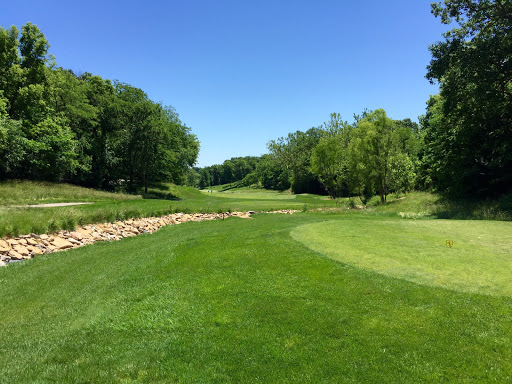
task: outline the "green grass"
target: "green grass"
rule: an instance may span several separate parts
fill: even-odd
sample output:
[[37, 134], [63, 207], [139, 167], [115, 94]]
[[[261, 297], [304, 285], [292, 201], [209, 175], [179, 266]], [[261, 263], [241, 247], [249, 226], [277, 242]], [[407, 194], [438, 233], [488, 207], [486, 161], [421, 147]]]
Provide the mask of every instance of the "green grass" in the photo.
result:
[[[21, 181], [8, 181], [0, 183], [0, 236], [16, 236], [20, 234], [35, 233], [45, 233], [63, 229], [73, 229], [78, 225], [97, 222], [112, 221], [134, 217], [161, 215], [169, 213], [169, 200], [143, 200], [141, 196], [107, 192], [64, 184], [58, 184], [43, 182]], [[19, 205], [31, 205], [63, 202], [93, 202], [93, 204], [67, 207], [41, 208], [35, 208], [19, 207]]]
[[[512, 223], [496, 221], [425, 220], [371, 220], [354, 217], [350, 220], [334, 220], [297, 227], [292, 233], [292, 237], [315, 251], [320, 252], [336, 260], [382, 274], [423, 284], [470, 292], [512, 296], [512, 281], [510, 274], [512, 267]], [[446, 247], [446, 240], [453, 240], [453, 248]]]
[[405, 196], [397, 197], [390, 195], [386, 204], [381, 205], [378, 197], [374, 197], [371, 201], [370, 211], [375, 211], [381, 213], [396, 214], [406, 218], [419, 218], [428, 217], [449, 219], [476, 220], [501, 220], [512, 221], [512, 195], [504, 196], [500, 199], [479, 201], [475, 200], [455, 200], [446, 198], [440, 195], [424, 192], [409, 193]]
[[142, 197], [132, 195], [117, 193], [112, 193], [66, 184], [60, 184], [45, 182], [9, 180], [0, 183], [0, 206], [42, 204], [68, 202], [91, 202], [108, 200], [113, 201], [140, 199]]
[[293, 200], [298, 196], [286, 191], [273, 191], [262, 189], [236, 189], [223, 191], [215, 190], [211, 190], [213, 192], [208, 192], [209, 190], [201, 190], [201, 192], [207, 195], [211, 194], [215, 197], [227, 198], [232, 199], [243, 199], [266, 200]]
[[[334, 260], [322, 251], [314, 250], [293, 238], [291, 233], [311, 225], [336, 225], [371, 232], [388, 227], [387, 237], [403, 226], [436, 238], [435, 220], [418, 221], [352, 212], [346, 215], [311, 213], [290, 215], [257, 215], [252, 219], [232, 219], [166, 227], [153, 234], [39, 257], [29, 262], [19, 263], [0, 269], [1, 326], [0, 331], [0, 383], [52, 382], [67, 383], [142, 383], [146, 382], [227, 383], [363, 383], [510, 382], [512, 378], [512, 299], [508, 296], [489, 296], [414, 283]], [[411, 242], [410, 255], [421, 254], [424, 242]], [[497, 229], [488, 222], [480, 222], [479, 232], [492, 233]], [[463, 235], [467, 222], [454, 222], [454, 230]], [[500, 254], [502, 250], [497, 242], [491, 242], [489, 252]], [[427, 222], [421, 231], [415, 226]]]
[[[147, 195], [148, 199], [142, 199], [138, 196], [101, 192], [74, 186], [45, 183], [26, 182], [8, 182], [0, 183], [0, 188], [4, 196], [11, 196], [0, 201], [0, 237], [31, 233], [44, 233], [62, 229], [72, 229], [78, 225], [99, 222], [112, 221], [137, 217], [158, 216], [175, 212], [196, 212], [245, 211], [249, 210], [264, 211], [283, 209], [302, 209], [306, 207], [328, 207], [335, 206], [335, 202], [326, 200], [324, 196], [282, 194], [286, 199], [279, 198], [279, 193], [270, 191], [259, 190], [253, 199], [248, 199], [249, 192], [231, 193], [224, 196], [225, 192], [212, 194], [203, 193], [194, 188], [163, 184], [152, 187]], [[55, 202], [78, 202], [91, 200], [95, 204], [67, 207], [43, 208], [31, 208], [11, 207], [12, 204], [29, 204]]]
[[[9, 181], [0, 183], [0, 237], [13, 236], [30, 233], [44, 233], [62, 229], [72, 229], [79, 225], [98, 222], [112, 221], [137, 217], [157, 216], [175, 212], [209, 212], [232, 211], [267, 211], [283, 209], [307, 210], [332, 210], [338, 213], [353, 214], [348, 208], [354, 203], [359, 204], [357, 198], [343, 198], [332, 200], [324, 196], [308, 194], [295, 195], [288, 192], [271, 191], [255, 188], [240, 188], [225, 186], [215, 186], [213, 194], [193, 188], [163, 183], [153, 185], [144, 196], [118, 193], [111, 193], [62, 184], [43, 183], [24, 181]], [[387, 204], [381, 206], [378, 197], [373, 199], [367, 209], [361, 212], [367, 215], [398, 216], [409, 218], [444, 218], [477, 219], [512, 220], [512, 203], [510, 197], [498, 201], [480, 202], [449, 201], [437, 195], [423, 192], [415, 192], [401, 198], [389, 196]], [[94, 202], [91, 205], [49, 208], [29, 208], [13, 207], [13, 205], [36, 204], [58, 202], [85, 202]]]

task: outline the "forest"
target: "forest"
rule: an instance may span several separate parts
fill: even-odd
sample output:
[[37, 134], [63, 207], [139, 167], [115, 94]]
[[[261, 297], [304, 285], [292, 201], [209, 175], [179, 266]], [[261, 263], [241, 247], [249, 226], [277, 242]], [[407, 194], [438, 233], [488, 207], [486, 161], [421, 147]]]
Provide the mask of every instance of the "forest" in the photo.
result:
[[11, 179], [27, 179], [63, 182], [109, 190], [120, 186], [129, 191], [142, 187], [147, 190], [149, 182], [162, 181], [180, 182], [187, 169], [195, 163], [199, 149], [199, 142], [188, 127], [181, 122], [175, 108], [151, 101], [144, 91], [123, 82], [104, 79], [86, 72], [79, 75], [57, 66], [55, 58], [48, 54], [49, 43], [36, 25], [27, 22], [20, 31], [14, 26], [7, 29], [0, 28], [0, 180]]

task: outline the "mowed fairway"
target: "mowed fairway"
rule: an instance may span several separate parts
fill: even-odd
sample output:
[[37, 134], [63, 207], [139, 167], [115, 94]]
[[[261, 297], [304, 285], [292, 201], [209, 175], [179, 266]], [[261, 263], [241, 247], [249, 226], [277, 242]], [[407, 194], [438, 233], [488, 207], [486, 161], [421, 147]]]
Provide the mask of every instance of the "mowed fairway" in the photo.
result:
[[[475, 382], [510, 382], [512, 378], [512, 299], [508, 296], [494, 296], [470, 293], [413, 283], [335, 260], [293, 238], [298, 230], [319, 225], [363, 225], [368, 235], [377, 228], [388, 228], [385, 238], [394, 236], [401, 223], [423, 223], [398, 218], [394, 221], [388, 217], [307, 213], [292, 215], [257, 215], [253, 218], [186, 224], [164, 228], [153, 234], [46, 256], [0, 269], [1, 326], [0, 331], [0, 383], [55, 382], [134, 383], [157, 382], [218, 383], [341, 382], [370, 383]], [[456, 222], [457, 232], [472, 231], [471, 222]], [[428, 228], [419, 228], [416, 233], [427, 232]]]

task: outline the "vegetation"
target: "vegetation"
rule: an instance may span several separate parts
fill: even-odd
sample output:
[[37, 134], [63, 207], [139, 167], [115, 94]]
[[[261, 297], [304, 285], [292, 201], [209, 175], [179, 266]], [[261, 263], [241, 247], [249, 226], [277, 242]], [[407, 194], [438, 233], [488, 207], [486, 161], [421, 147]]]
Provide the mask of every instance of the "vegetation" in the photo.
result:
[[[383, 110], [367, 111], [354, 116], [354, 122], [349, 124], [337, 113], [332, 113], [328, 122], [303, 132], [298, 131], [269, 142], [268, 147], [270, 153], [260, 158], [244, 185], [257, 183], [268, 189], [284, 190], [289, 188], [296, 193], [326, 193], [333, 197], [359, 195], [364, 205], [376, 193], [384, 204], [388, 194], [394, 192], [406, 192], [412, 189], [438, 191], [453, 197], [497, 198], [512, 192], [512, 144], [510, 130], [512, 123], [512, 66], [510, 62], [512, 18], [512, 4], [499, 0], [464, 0], [446, 1], [432, 4], [432, 13], [445, 24], [456, 23], [456, 27], [444, 34], [445, 40], [431, 46], [432, 59], [428, 68], [427, 79], [440, 85], [440, 94], [432, 96], [427, 103], [426, 115], [420, 117], [420, 126], [409, 119], [391, 120]], [[215, 179], [214, 185], [229, 182]], [[229, 181], [243, 180], [240, 176]]]
[[[119, 193], [108, 193], [69, 185], [35, 182], [10, 182], [0, 183], [0, 237], [32, 233], [46, 233], [61, 229], [72, 229], [79, 225], [140, 217], [159, 216], [175, 212], [217, 212], [257, 210], [265, 211], [283, 209], [302, 209], [305, 204], [311, 208], [322, 207], [335, 207], [338, 202], [326, 200], [323, 196], [307, 195], [295, 195], [288, 193], [269, 192], [262, 190], [253, 191], [237, 190], [227, 193], [203, 193], [194, 188], [165, 184], [154, 184], [148, 189], [148, 193], [143, 195], [146, 199], [131, 195]], [[22, 205], [61, 202], [84, 202], [95, 202], [89, 205], [48, 208], [29, 208]]]
[[[356, 116], [353, 124], [345, 123], [338, 113], [331, 114], [329, 122], [310, 129], [305, 132], [299, 131], [269, 142], [268, 146], [270, 153], [259, 158], [234, 158], [221, 164], [199, 169], [200, 178], [199, 187], [204, 188], [227, 183], [245, 186], [256, 185], [275, 190], [285, 190], [289, 188], [295, 193], [304, 193], [327, 194], [333, 198], [359, 195], [364, 204], [376, 191], [380, 196], [383, 203], [390, 192], [407, 192], [416, 185], [416, 170], [419, 166], [418, 154], [421, 143], [421, 135], [417, 124], [408, 119], [397, 121], [388, 118], [384, 110], [366, 111], [360, 116]], [[253, 166], [246, 166], [246, 172], [233, 173], [232, 168], [243, 168], [241, 164], [249, 164], [248, 159]]]
[[[0, 182], [0, 237], [32, 233], [46, 233], [61, 229], [72, 229], [79, 225], [141, 217], [165, 215], [174, 212], [196, 212], [259, 211], [269, 211], [283, 209], [292, 209], [305, 211], [322, 210], [350, 215], [355, 212], [349, 208], [358, 208], [359, 201], [352, 198], [341, 198], [333, 199], [323, 196], [311, 194], [296, 194], [255, 188], [220, 186], [201, 191], [191, 187], [178, 186], [170, 184], [152, 184], [144, 197], [119, 193], [108, 193], [75, 186], [42, 182]], [[403, 196], [393, 194], [388, 200], [388, 204], [381, 204], [380, 198], [376, 197], [368, 200], [366, 209], [358, 212], [365, 215], [374, 215], [397, 216], [412, 218], [438, 218], [500, 220], [512, 220], [512, 201], [509, 196], [503, 199], [483, 201], [446, 199], [438, 195], [422, 192], [413, 192]], [[22, 206], [29, 204], [56, 203], [54, 202], [94, 202], [88, 205], [48, 208], [28, 208]]]
[[[509, 296], [488, 296], [417, 284], [335, 261], [293, 239], [290, 235], [297, 227], [334, 219], [344, 232], [357, 216], [330, 215], [322, 212], [292, 215], [257, 215], [250, 220], [234, 219], [167, 227], [153, 234], [46, 256], [0, 269], [0, 295], [2, 299], [2, 326], [0, 330], [0, 352], [9, 358], [0, 367], [0, 377], [11, 384], [51, 380], [61, 382], [159, 382], [312, 382], [392, 382], [415, 383], [439, 381], [508, 382], [511, 370], [512, 316]], [[373, 255], [388, 248], [398, 249], [403, 245], [394, 243], [396, 225], [410, 228], [426, 222], [396, 218], [390, 227], [388, 218], [369, 215], [356, 220], [355, 235], [364, 235], [365, 228], [380, 229], [386, 244], [374, 242]], [[408, 253], [412, 255], [425, 253], [423, 236], [437, 238], [436, 228], [427, 225], [422, 233], [412, 232], [418, 241], [410, 240]], [[495, 227], [481, 221], [480, 235], [491, 253], [501, 255], [501, 245], [492, 241]], [[442, 258], [445, 248], [429, 242], [435, 258]], [[455, 247], [468, 247], [458, 231], [449, 233], [455, 237]], [[499, 259], [495, 258], [484, 266], [492, 271]], [[470, 222], [460, 222], [461, 231]], [[478, 281], [474, 281], [474, 290], [479, 291]]]
[[[251, 219], [232, 219], [165, 227], [153, 234], [56, 253], [0, 268], [1, 325], [0, 330], [0, 382], [378, 382], [510, 382], [512, 369], [512, 285], [511, 281], [512, 223], [512, 104], [511, 24], [512, 3], [498, 0], [446, 0], [432, 5], [433, 13], [448, 25], [453, 19], [458, 26], [445, 34], [445, 41], [434, 44], [427, 78], [440, 84], [440, 94], [431, 97], [419, 125], [409, 119], [393, 120], [383, 110], [365, 111], [350, 124], [335, 112], [323, 125], [269, 141], [267, 155], [235, 158], [210, 167], [193, 168], [200, 145], [172, 107], [152, 102], [141, 89], [86, 73], [78, 76], [57, 66], [48, 52], [49, 43], [34, 24], [0, 30], [0, 237], [49, 232], [88, 223], [183, 212], [301, 210], [294, 215], [255, 214]], [[57, 202], [93, 202], [89, 205], [53, 208], [28, 208], [23, 205]], [[129, 190], [132, 194], [112, 193], [48, 181], [60, 181], [112, 191]], [[4, 181], [15, 177], [40, 181]]]
[[441, 93], [429, 99], [427, 113], [422, 122], [425, 132], [425, 166], [432, 183], [439, 189], [455, 195], [496, 196], [511, 191], [512, 181], [512, 136], [509, 131], [512, 124], [512, 63], [510, 59], [512, 44], [510, 37], [512, 26], [512, 2], [499, 0], [466, 0], [446, 1], [432, 5], [433, 12], [445, 25], [455, 21], [458, 26], [444, 34], [445, 40], [432, 45], [430, 49], [433, 57], [428, 70], [427, 78], [440, 84]]
[[[256, 169], [259, 158], [251, 156], [247, 156], [245, 157], [238, 157], [227, 160], [222, 164], [217, 164], [199, 169], [198, 171], [197, 177], [193, 178], [193, 184], [189, 182], [189, 185], [196, 186], [202, 189], [212, 186], [235, 183], [243, 180]], [[248, 182], [242, 183], [247, 186], [254, 183]]]
[[[292, 231], [292, 237], [313, 250], [345, 263], [386, 275], [426, 285], [442, 287], [448, 289], [496, 295], [512, 296], [512, 282], [509, 277], [512, 249], [512, 223], [504, 222], [441, 220], [369, 220], [368, 215], [341, 221], [334, 220], [300, 226]], [[453, 241], [453, 246], [447, 247], [446, 240]]]
[[53, 57], [48, 54], [49, 43], [37, 26], [27, 22], [22, 28], [21, 35], [16, 27], [6, 29], [0, 28], [0, 180], [17, 178], [52, 181], [65, 181], [81, 185], [111, 190], [122, 183], [132, 192], [141, 184], [147, 189], [151, 181], [171, 181], [180, 182], [187, 169], [195, 163], [199, 147], [197, 139], [181, 121], [173, 107], [155, 103], [141, 90], [122, 82], [106, 80], [88, 73], [77, 76], [73, 72], [57, 67]]
[[69, 202], [92, 202], [110, 200], [110, 201], [131, 200], [140, 198], [140, 196], [118, 193], [113, 193], [70, 185], [68, 184], [44, 182], [11, 180], [0, 183], [0, 206], [22, 205]]

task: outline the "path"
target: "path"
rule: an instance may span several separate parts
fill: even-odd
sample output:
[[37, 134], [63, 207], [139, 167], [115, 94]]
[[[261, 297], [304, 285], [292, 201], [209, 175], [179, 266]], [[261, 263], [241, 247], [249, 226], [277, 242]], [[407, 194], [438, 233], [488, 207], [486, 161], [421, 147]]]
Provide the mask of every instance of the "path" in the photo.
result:
[[93, 202], [72, 202], [68, 203], [52, 203], [44, 204], [24, 205], [15, 205], [10, 207], [17, 208], [41, 208], [56, 207], [69, 206], [80, 205], [84, 205], [93, 204]]

